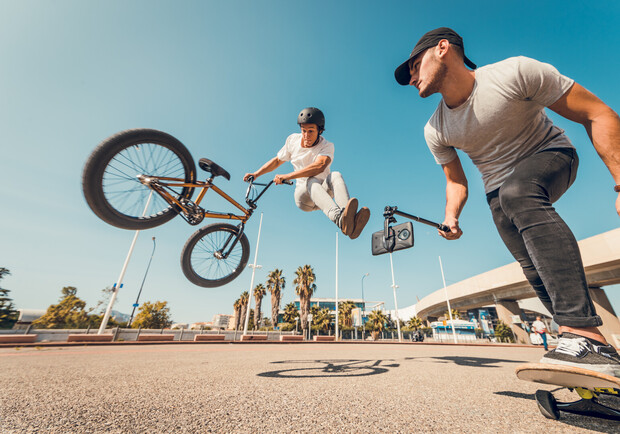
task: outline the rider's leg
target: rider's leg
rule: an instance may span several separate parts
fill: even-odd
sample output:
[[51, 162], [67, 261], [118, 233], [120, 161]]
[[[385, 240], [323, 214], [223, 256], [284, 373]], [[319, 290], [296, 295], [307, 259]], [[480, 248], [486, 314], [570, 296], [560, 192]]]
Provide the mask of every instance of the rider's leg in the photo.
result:
[[327, 190], [327, 185], [315, 177], [309, 177], [306, 182], [307, 192], [313, 203], [333, 222], [338, 225], [339, 223], [343, 208], [336, 203]]
[[347, 204], [350, 199], [349, 193], [344, 180], [340, 172], [331, 172], [327, 177], [324, 183], [327, 186], [328, 190], [332, 192], [334, 200], [339, 207], [344, 208]]
[[294, 197], [296, 206], [303, 211], [308, 212], [314, 211], [319, 209], [316, 205], [312, 200], [308, 192], [305, 184], [298, 183], [294, 193]]
[[[371, 213], [367, 207], [362, 207], [357, 213], [357, 199], [349, 199], [349, 194], [346, 185], [342, 176], [339, 172], [331, 172], [325, 182], [330, 190], [333, 192], [334, 199], [339, 206], [345, 207], [344, 218], [346, 224], [343, 225], [343, 231], [352, 239], [356, 239], [360, 235], [368, 221]], [[351, 207], [351, 201], [355, 201], [355, 206]], [[352, 209], [348, 212], [347, 204]]]

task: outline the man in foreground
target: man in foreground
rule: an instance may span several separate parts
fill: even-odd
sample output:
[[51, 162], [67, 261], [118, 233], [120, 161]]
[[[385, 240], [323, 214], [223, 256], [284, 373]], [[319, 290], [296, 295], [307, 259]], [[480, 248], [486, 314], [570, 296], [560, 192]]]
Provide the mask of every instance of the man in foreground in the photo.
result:
[[[462, 38], [450, 28], [439, 28], [426, 33], [418, 42], [408, 59], [395, 70], [398, 84], [415, 86], [423, 99], [437, 92], [444, 97], [425, 127], [426, 143], [447, 177], [445, 223], [451, 230], [439, 234], [450, 241], [462, 236], [458, 219], [467, 199], [467, 181], [455, 149], [460, 149], [469, 156], [481, 172], [487, 198], [495, 224], [504, 243], [521, 266], [526, 277], [560, 328], [561, 337], [555, 350], [546, 353], [541, 362], [581, 367], [620, 377], [620, 357], [596, 327], [602, 325], [590, 297], [578, 245], [571, 231], [552, 206], [572, 184], [576, 175], [578, 159], [575, 149], [563, 130], [557, 128], [545, 114], [545, 106], [566, 118], [584, 125], [596, 149], [615, 180], [615, 191], [620, 193], [620, 120], [617, 114], [594, 95], [572, 80], [560, 74], [553, 66], [524, 57], [516, 57], [479, 68], [465, 56]], [[620, 195], [616, 201], [616, 210], [620, 215]]]

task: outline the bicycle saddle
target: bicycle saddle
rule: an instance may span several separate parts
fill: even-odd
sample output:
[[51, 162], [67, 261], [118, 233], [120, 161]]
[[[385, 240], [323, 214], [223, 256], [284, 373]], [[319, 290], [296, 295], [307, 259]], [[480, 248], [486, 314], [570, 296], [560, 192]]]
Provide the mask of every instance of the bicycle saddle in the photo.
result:
[[205, 171], [210, 173], [214, 176], [221, 176], [230, 181], [230, 174], [224, 169], [215, 163], [208, 159], [204, 158], [199, 158], [199, 167]]

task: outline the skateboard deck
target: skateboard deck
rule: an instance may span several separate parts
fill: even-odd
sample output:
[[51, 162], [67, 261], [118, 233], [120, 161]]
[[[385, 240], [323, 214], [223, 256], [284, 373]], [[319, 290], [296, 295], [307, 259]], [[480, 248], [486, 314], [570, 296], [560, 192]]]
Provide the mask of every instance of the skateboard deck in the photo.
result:
[[598, 402], [598, 396], [602, 394], [613, 396], [620, 402], [620, 378], [581, 368], [559, 365], [536, 363], [531, 363], [518, 366], [515, 371], [518, 378], [522, 380], [538, 383], [560, 386], [577, 392], [582, 399], [574, 402], [558, 402], [550, 391], [542, 390], [537, 390], [535, 397], [541, 412], [545, 417], [552, 419], [559, 419], [561, 411], [615, 420], [620, 420], [620, 409], [608, 407]]
[[538, 363], [519, 365], [516, 369], [516, 374], [519, 379], [538, 383], [555, 385], [570, 388], [582, 387], [586, 389], [603, 388], [620, 389], [620, 378], [593, 371], [580, 368], [558, 365]]

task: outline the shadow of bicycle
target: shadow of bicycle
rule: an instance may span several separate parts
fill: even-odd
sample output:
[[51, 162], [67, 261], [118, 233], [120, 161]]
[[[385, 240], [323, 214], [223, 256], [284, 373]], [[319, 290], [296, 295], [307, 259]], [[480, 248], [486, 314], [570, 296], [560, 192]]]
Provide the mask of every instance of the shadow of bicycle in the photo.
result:
[[333, 360], [292, 360], [271, 362], [274, 364], [302, 364], [307, 366], [295, 368], [277, 370], [256, 374], [261, 377], [276, 378], [323, 378], [360, 377], [380, 374], [388, 372], [389, 368], [395, 368], [401, 365], [391, 360], [365, 360], [343, 359], [335, 359]]

